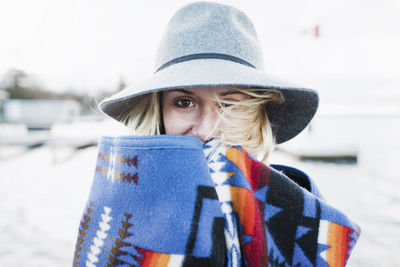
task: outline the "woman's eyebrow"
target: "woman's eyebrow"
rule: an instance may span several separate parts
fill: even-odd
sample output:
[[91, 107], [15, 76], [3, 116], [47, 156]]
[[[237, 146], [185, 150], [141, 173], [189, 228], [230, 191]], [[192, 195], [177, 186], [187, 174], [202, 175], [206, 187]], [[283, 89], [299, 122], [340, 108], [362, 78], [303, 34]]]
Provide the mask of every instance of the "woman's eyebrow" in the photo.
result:
[[236, 90], [229, 90], [231, 91], [227, 91], [220, 93], [220, 96], [225, 96], [235, 94], [242, 94], [242, 93]]
[[180, 92], [186, 94], [194, 95], [194, 93], [190, 91], [183, 89], [173, 89], [175, 90], [170, 90], [167, 92]]

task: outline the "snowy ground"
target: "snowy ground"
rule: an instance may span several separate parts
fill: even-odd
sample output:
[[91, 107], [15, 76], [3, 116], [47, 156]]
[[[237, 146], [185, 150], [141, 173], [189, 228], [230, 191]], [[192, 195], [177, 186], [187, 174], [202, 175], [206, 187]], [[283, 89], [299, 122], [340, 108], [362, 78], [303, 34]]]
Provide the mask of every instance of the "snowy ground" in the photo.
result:
[[[394, 170], [400, 159], [399, 153], [400, 145], [392, 142], [400, 133], [400, 128], [391, 125], [399, 125], [400, 118], [344, 118], [325, 117], [317, 118], [311, 135], [306, 133], [288, 144], [291, 147], [307, 146], [317, 148], [323, 136], [324, 142], [340, 148], [350, 143], [357, 148], [359, 159], [357, 164], [343, 164], [308, 162], [301, 162], [285, 153], [277, 152], [270, 161], [295, 166], [309, 173], [315, 180], [328, 202], [343, 211], [362, 227], [362, 235], [351, 256], [348, 266], [352, 267], [371, 266], [398, 266], [400, 261], [395, 252], [399, 248], [400, 224], [399, 210], [400, 198], [400, 177]], [[48, 145], [24, 153], [16, 150], [13, 157], [0, 158], [0, 210], [2, 215], [0, 222], [0, 266], [14, 267], [27, 266], [31, 267], [54, 266], [71, 266], [80, 218], [87, 199], [93, 175], [97, 151], [95, 147], [75, 151], [65, 147], [53, 148]], [[377, 138], [380, 129], [385, 129], [386, 138]], [[349, 127], [349, 132], [337, 131], [345, 126]], [[368, 124], [377, 126], [366, 131]], [[79, 125], [76, 130], [83, 131], [83, 126]], [[100, 122], [97, 127], [105, 127]], [[86, 128], [94, 128], [93, 124]]]
[[80, 210], [84, 206], [89, 190], [96, 157], [96, 148], [89, 148], [59, 162], [55, 162], [54, 153], [48, 146], [31, 151], [11, 160], [2, 160], [1, 165], [2, 176], [0, 192], [2, 217], [0, 225], [1, 238], [0, 247], [0, 266], [70, 266], [73, 253], [73, 247], [77, 229], [80, 219]]

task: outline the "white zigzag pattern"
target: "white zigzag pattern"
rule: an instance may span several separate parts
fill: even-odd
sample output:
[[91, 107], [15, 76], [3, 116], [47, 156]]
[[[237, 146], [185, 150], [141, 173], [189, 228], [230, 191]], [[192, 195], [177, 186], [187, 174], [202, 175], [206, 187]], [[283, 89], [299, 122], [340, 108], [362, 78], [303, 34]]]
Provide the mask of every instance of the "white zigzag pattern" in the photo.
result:
[[213, 182], [217, 185], [221, 185], [222, 184], [229, 178], [226, 172], [224, 172], [220, 171], [224, 165], [224, 163], [222, 162], [211, 162], [207, 165], [209, 165], [209, 167], [215, 171], [212, 175]]
[[[219, 162], [218, 159], [221, 154], [225, 155], [226, 151], [226, 148], [221, 146], [217, 148], [216, 152], [210, 157], [208, 165], [212, 171], [211, 176], [215, 184], [215, 188], [220, 202], [221, 202], [221, 208], [225, 216], [226, 220], [226, 224], [224, 233], [227, 245], [228, 252], [231, 263], [231, 266], [240, 266], [240, 246], [239, 242], [237, 228], [238, 230], [238, 223], [236, 218], [233, 214], [233, 211], [231, 201], [231, 194], [229, 185], [222, 185], [229, 177], [227, 173], [221, 170], [225, 164], [224, 162]], [[206, 153], [209, 154], [208, 150]]]
[[[318, 243], [321, 244], [327, 245], [328, 239], [329, 222], [325, 220], [320, 220], [320, 222], [318, 234]], [[320, 253], [320, 255], [325, 261], [327, 258], [327, 251], [325, 250]]]
[[112, 209], [106, 206], [104, 208], [104, 212], [101, 216], [102, 220], [99, 224], [99, 226], [100, 230], [96, 231], [96, 237], [94, 237], [93, 241], [93, 245], [90, 246], [90, 251], [88, 254], [88, 260], [86, 260], [86, 266], [92, 267], [96, 267], [95, 263], [99, 261], [98, 255], [99, 255], [101, 251], [100, 246], [101, 248], [104, 244], [104, 239], [109, 235], [105, 232], [107, 231], [111, 228], [109, 224], [108, 224], [112, 218], [112, 217], [108, 215], [110, 214], [111, 210]]
[[116, 152], [115, 154], [112, 150], [110, 153], [110, 161], [107, 173], [107, 179], [112, 181], [113, 182], [115, 178], [114, 176], [116, 164]]

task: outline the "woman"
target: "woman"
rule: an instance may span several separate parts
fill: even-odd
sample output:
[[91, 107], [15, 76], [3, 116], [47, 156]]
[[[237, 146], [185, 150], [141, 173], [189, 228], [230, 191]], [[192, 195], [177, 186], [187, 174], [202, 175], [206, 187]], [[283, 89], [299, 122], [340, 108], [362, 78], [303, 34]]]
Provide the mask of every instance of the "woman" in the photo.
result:
[[294, 137], [304, 129], [315, 114], [318, 104], [318, 96], [315, 91], [271, 76], [262, 71], [262, 54], [253, 25], [245, 14], [233, 7], [209, 2], [200, 2], [190, 4], [178, 10], [169, 23], [158, 53], [155, 74], [141, 85], [127, 88], [103, 101], [100, 106], [103, 112], [127, 125], [137, 137], [105, 138], [100, 142], [98, 163], [90, 197], [81, 223], [74, 261], [75, 266], [84, 263], [88, 265], [173, 266], [344, 266], [360, 230], [341, 213], [323, 202], [315, 186], [306, 174], [291, 167], [262, 164], [257, 158], [266, 163], [275, 143], [282, 143]]

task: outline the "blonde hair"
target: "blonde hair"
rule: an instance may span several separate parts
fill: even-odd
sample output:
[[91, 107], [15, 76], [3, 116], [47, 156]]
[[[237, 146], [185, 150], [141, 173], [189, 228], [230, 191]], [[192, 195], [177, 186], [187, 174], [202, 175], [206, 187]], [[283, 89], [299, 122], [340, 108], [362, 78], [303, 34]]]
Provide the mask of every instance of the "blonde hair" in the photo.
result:
[[[249, 98], [238, 102], [218, 99], [216, 99], [219, 107], [218, 111], [220, 116], [220, 121], [224, 121], [224, 127], [218, 130], [221, 132], [220, 139], [223, 144], [230, 145], [237, 145], [241, 146], [251, 155], [266, 163], [268, 157], [275, 147], [275, 140], [270, 123], [267, 116], [266, 103], [282, 103], [284, 100], [282, 93], [276, 90], [259, 88], [253, 88], [231, 87], [229, 88], [249, 96]], [[137, 135], [157, 135], [161, 134], [163, 130], [161, 110], [161, 92], [153, 92], [143, 96], [133, 108], [125, 117], [123, 121], [128, 127], [131, 133]], [[216, 124], [216, 129], [219, 123]]]
[[135, 135], [160, 135], [162, 126], [161, 109], [161, 92], [154, 92], [141, 96], [136, 105], [134, 105], [131, 111], [126, 115], [122, 121], [128, 128], [131, 133]]
[[252, 89], [234, 88], [236, 90], [250, 97], [238, 102], [233, 101], [219, 100], [221, 119], [225, 121], [224, 127], [220, 129], [221, 135], [221, 141], [225, 144], [242, 146], [248, 153], [266, 163], [268, 157], [275, 147], [275, 138], [267, 114], [266, 103], [281, 103], [284, 101], [282, 93], [276, 90], [251, 88]]

